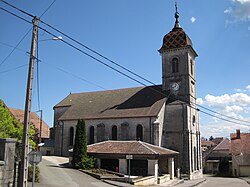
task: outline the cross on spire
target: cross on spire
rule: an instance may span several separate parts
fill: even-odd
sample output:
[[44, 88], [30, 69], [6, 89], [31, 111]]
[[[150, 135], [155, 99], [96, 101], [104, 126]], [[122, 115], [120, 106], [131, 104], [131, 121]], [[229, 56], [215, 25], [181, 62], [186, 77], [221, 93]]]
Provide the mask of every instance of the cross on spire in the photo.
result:
[[176, 21], [175, 19], [175, 24], [173, 29], [177, 28], [181, 28], [179, 21], [178, 17], [179, 19], [179, 14], [178, 9], [177, 2], [175, 2], [175, 17]]

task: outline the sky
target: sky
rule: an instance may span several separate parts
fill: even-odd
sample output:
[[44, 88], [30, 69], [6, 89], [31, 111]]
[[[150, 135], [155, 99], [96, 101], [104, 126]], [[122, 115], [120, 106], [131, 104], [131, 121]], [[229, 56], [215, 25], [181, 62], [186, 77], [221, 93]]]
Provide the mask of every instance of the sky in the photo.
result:
[[[249, 53], [250, 49], [250, 0], [177, 0], [181, 26], [191, 39], [195, 50], [198, 54], [196, 61], [197, 97], [198, 109], [213, 115], [210, 116], [200, 112], [201, 135], [207, 138], [211, 136], [217, 137], [222, 136], [227, 137], [237, 129], [241, 129], [242, 132], [250, 132], [250, 79], [249, 75], [250, 65]], [[59, 0], [22, 0], [18, 1], [5, 0], [9, 3], [31, 14], [39, 17], [44, 22], [52, 26], [94, 50], [156, 84], [161, 84], [161, 57], [157, 50], [161, 48], [163, 38], [174, 26], [175, 1], [171, 0], [105, 0], [77, 0], [73, 1]], [[38, 35], [38, 69], [36, 62], [35, 66], [32, 97], [32, 111], [43, 110], [43, 118], [48, 125], [53, 127], [53, 107], [70, 93], [88, 92], [141, 86], [142, 85], [110, 69], [71, 47], [59, 40], [52, 40], [52, 36], [39, 28]], [[0, 9], [0, 98], [11, 108], [25, 109], [25, 101], [32, 25]], [[33, 18], [22, 13], [0, 1], [0, 7], [5, 9], [31, 22]], [[40, 22], [39, 26], [51, 32], [56, 36], [62, 36], [64, 41], [70, 41], [65, 37]], [[91, 55], [97, 56], [77, 44], [73, 44]], [[234, 123], [216, 118], [225, 118]], [[218, 114], [232, 117], [227, 118]], [[206, 110], [207, 108], [218, 113]], [[110, 64], [107, 60], [103, 62]], [[141, 81], [145, 84], [151, 84]]]

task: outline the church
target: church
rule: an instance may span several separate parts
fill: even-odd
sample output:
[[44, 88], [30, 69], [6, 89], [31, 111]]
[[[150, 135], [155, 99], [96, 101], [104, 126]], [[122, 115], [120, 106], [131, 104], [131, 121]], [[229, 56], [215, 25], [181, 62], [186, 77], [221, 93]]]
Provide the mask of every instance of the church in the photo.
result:
[[[108, 149], [116, 148], [126, 150], [132, 150], [127, 146], [138, 146], [150, 150], [154, 153], [159, 156], [158, 151], [167, 158], [174, 157], [175, 162], [174, 167], [175, 172], [178, 168], [182, 175], [186, 176], [190, 179], [200, 178], [202, 175], [199, 114], [196, 105], [196, 69], [195, 58], [198, 56], [193, 47], [192, 42], [179, 23], [179, 14], [176, 6], [174, 26], [171, 31], [164, 36], [162, 46], [158, 51], [162, 58], [162, 85], [153, 85], [141, 87], [128, 88], [113, 90], [91, 92], [75, 93], [70, 94], [54, 106], [54, 115], [55, 145], [54, 149], [55, 155], [68, 156], [69, 150], [73, 147], [76, 128], [78, 119], [84, 119], [86, 124], [88, 149], [98, 144], [97, 149], [91, 149], [97, 152], [102, 149], [101, 145], [105, 146], [109, 145]], [[138, 155], [138, 162], [134, 162], [134, 167], [140, 163], [148, 169], [150, 164], [145, 157], [146, 162], [141, 162]], [[135, 148], [133, 154], [137, 155], [144, 154], [143, 151], [137, 154]], [[110, 159], [106, 159], [102, 164], [104, 165], [109, 163]], [[121, 165], [124, 159], [116, 162]], [[159, 168], [161, 168], [161, 160], [158, 161]], [[122, 166], [118, 167], [122, 170]]]

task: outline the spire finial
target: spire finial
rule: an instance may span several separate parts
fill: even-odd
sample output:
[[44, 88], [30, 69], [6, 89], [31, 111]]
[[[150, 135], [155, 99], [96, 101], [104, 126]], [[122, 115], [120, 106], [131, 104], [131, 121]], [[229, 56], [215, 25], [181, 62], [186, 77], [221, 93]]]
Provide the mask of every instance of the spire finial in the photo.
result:
[[174, 28], [173, 29], [177, 28], [181, 28], [178, 18], [179, 18], [179, 15], [177, 2], [175, 2], [175, 19], [176, 19]]

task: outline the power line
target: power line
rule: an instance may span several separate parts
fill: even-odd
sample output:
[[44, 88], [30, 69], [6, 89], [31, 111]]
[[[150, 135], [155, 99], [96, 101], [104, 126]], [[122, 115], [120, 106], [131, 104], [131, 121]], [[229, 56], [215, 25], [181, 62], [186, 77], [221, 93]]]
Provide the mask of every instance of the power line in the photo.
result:
[[[17, 44], [14, 49], [10, 52], [0, 64], [0, 66], [5, 63], [5, 62], [12, 54], [17, 48], [20, 44], [26, 37], [32, 29], [32, 26], [27, 32], [21, 39]], [[33, 15], [13, 5], [12, 5], [9, 3], [3, 0], [0, 0], [2, 2], [13, 8], [14, 8], [19, 11], [29, 16], [34, 17]], [[1, 9], [6, 12], [14, 16], [19, 18], [20, 19], [29, 23], [31, 24], [33, 23], [29, 21], [24, 19], [17, 15], [1, 7], [0, 8]], [[41, 15], [40, 18], [46, 13], [49, 9], [56, 1], [57, 0], [54, 0], [46, 9]]]
[[226, 119], [221, 117], [217, 116], [214, 115], [201, 110], [198, 110], [201, 112], [212, 117], [214, 117], [221, 120], [236, 124], [240, 125], [249, 126], [250, 126], [250, 125], [237, 122]]
[[102, 89], [103, 90], [107, 90], [107, 89], [97, 84], [87, 80], [79, 76], [65, 70], [56, 66], [49, 64], [43, 61], [43, 64], [49, 65], [50, 66], [57, 70], [62, 72], [75, 78], [87, 83], [91, 85], [93, 85], [97, 87]]
[[[92, 58], [92, 56], [94, 60], [98, 60], [98, 62], [103, 63], [101, 64], [107, 65], [107, 64], [100, 60], [87, 53], [82, 51], [82, 50], [77, 47], [76, 47], [72, 44], [70, 44], [64, 40], [61, 40], [65, 43], [76, 49], [81, 52], [82, 52], [86, 55]], [[110, 69], [112, 69], [118, 72], [119, 73], [120, 73], [131, 79], [131, 77], [133, 81], [134, 80], [139, 83], [145, 86], [148, 86], [143, 83], [137, 80], [122, 72], [114, 68], [109, 65], [107, 66], [112, 68]], [[202, 113], [218, 118], [218, 119], [233, 123], [234, 123], [233, 121], [222, 118], [219, 117], [208, 113], [200, 110]], [[41, 28], [39, 25], [39, 28], [43, 30], [49, 34], [53, 35], [52, 36], [56, 37], [56, 35], [52, 34], [53, 33], [46, 31], [48, 30]], [[170, 93], [168, 96], [165, 94], [154, 89], [154, 88], [150, 88], [153, 89], [157, 92], [163, 94], [163, 95], [168, 97], [169, 98], [173, 98], [170, 95]], [[195, 104], [193, 105], [199, 106], [198, 104], [191, 102], [191, 104]], [[224, 115], [225, 117], [232, 118], [232, 117]], [[235, 124], [239, 124], [241, 123], [235, 122]], [[238, 120], [239, 119], [233, 118], [234, 120]], [[182, 101], [185, 102], [186, 104], [186, 101]], [[203, 107], [201, 108], [206, 108], [204, 107]], [[216, 113], [217, 112], [213, 111], [214, 112]], [[244, 124], [243, 124], [241, 125], [246, 125]], [[218, 111], [217, 113], [219, 114]], [[208, 110], [210, 110], [209, 108]]]
[[214, 113], [228, 118], [231, 119], [239, 121], [246, 123], [250, 123], [249, 121], [241, 120], [242, 119], [232, 117], [218, 112], [214, 111], [210, 109], [197, 104], [196, 103], [197, 106], [204, 109]]
[[[4, 64], [6, 61], [12, 54], [17, 48], [20, 44], [22, 42], [32, 29], [31, 27], [26, 33], [17, 44], [14, 48], [4, 59], [0, 64], [0, 66]], [[6, 10], [1, 7], [0, 8], [0, 9], [18, 18], [23, 20], [23, 21], [27, 22], [31, 24], [31, 22], [22, 18], [21, 17], [14, 14], [9, 11]]]
[[[72, 44], [62, 39], [60, 40], [65, 43], [71, 47], [82, 53], [96, 61], [117, 72], [130, 79], [131, 79], [136, 82], [142, 85], [147, 86], [147, 85], [124, 73], [119, 70], [118, 70], [110, 65], [97, 58], [92, 55], [91, 55], [84, 51]], [[193, 102], [190, 103], [194, 105], [195, 105], [212, 112], [223, 116], [237, 121], [241, 121], [243, 122], [250, 123], [250, 122], [245, 121], [235, 118], [222, 114], [207, 108], [199, 105]], [[246, 125], [236, 122], [223, 118], [219, 117], [209, 113], [205, 112], [201, 110], [200, 110], [201, 112], [210, 116], [215, 117], [222, 120], [233, 123], [237, 124]], [[37, 27], [42, 30], [55, 37], [57, 37], [56, 35], [43, 28], [40, 26]], [[107, 58], [102, 55], [96, 52], [95, 54], [99, 54], [97, 55], [100, 56], [105, 58]], [[164, 96], [168, 96], [167, 95], [162, 93], [157, 90], [153, 89], [156, 91], [164, 95]], [[83, 44], [75, 40], [75, 42], [76, 42], [82, 46]], [[64, 35], [65, 34], [60, 31], [60, 33]], [[171, 98], [169, 93], [169, 96], [167, 97]], [[17, 16], [16, 16], [16, 17], [20, 18]], [[183, 102], [187, 103], [184, 101], [183, 101]], [[71, 37], [70, 38], [72, 41]], [[13, 14], [12, 12], [11, 14]], [[22, 19], [24, 19], [23, 17]], [[154, 83], [153, 85], [155, 85]], [[248, 126], [247, 124], [246, 126]]]
[[28, 64], [26, 64], [13, 68], [3, 71], [0, 72], [0, 74], [2, 74], [12, 71], [22, 68], [28, 66]]
[[122, 69], [126, 71], [143, 80], [151, 84], [155, 85], [154, 83], [147, 79], [141, 76], [125, 67], [121, 65], [107, 57], [92, 49], [86, 45], [85, 45], [82, 43], [76, 40], [63, 32], [48, 24], [41, 20], [40, 21], [40, 22], [51, 28], [56, 31], [73, 41], [75, 42], [86, 49], [101, 57]]
[[40, 16], [39, 18], [41, 18], [51, 7], [56, 1], [57, 0], [54, 0], [44, 11]]
[[17, 48], [16, 47], [6, 43], [0, 41], [0, 45], [1, 44], [5, 46], [9, 47], [13, 49], [14, 48], [16, 48], [16, 50], [18, 50], [29, 54], [29, 52], [23, 49], [19, 48]]
[[[139, 81], [132, 77], [124, 73], [119, 70], [116, 69], [110, 65], [104, 62], [99, 59], [98, 59], [92, 55], [91, 55], [77, 47], [70, 43], [62, 39], [59, 39], [63, 42], [73, 48], [82, 53], [98, 62], [111, 69], [115, 71], [132, 80], [136, 82], [145, 86], [147, 85], [145, 84], [140, 81]], [[37, 27], [42, 30], [55, 37], [57, 37], [56, 35], [43, 28], [40, 26]], [[27, 22], [32, 23], [30, 22], [25, 19], [20, 17], [15, 14], [8, 11], [7, 12]], [[1, 6], [0, 8], [1, 10]]]
[[10, 6], [15, 9], [33, 18], [34, 16], [31, 14], [13, 5], [3, 0], [0, 0], [1, 1], [9, 6]]
[[[87, 56], [94, 60], [115, 71], [120, 74], [121, 74], [126, 77], [136, 82], [145, 86], [147, 86], [147, 85], [126, 74], [119, 70], [106, 63], [99, 59], [93, 56], [72, 44], [68, 42], [63, 39], [60, 39], [60, 41], [61, 41], [73, 48]], [[56, 35], [45, 29], [40, 26], [38, 26], [38, 28], [46, 32], [52, 36], [54, 37], [58, 37]]]

